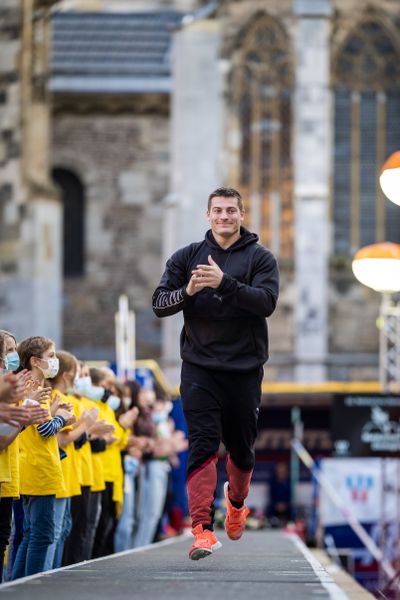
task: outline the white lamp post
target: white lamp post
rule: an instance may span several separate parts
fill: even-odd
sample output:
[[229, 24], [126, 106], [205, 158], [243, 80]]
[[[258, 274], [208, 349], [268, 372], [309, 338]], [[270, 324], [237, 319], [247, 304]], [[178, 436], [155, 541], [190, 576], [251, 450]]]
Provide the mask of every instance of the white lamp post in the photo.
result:
[[127, 379], [135, 379], [135, 315], [134, 311], [129, 310], [128, 297], [124, 294], [119, 297], [118, 311], [115, 315], [116, 354], [117, 376], [124, 381]]
[[380, 311], [380, 380], [383, 391], [389, 391], [400, 383], [400, 306], [393, 300], [393, 294], [400, 291], [400, 245], [387, 242], [374, 244], [361, 248], [354, 257], [352, 265], [354, 275], [362, 284], [382, 293], [382, 301]]
[[[400, 389], [400, 305], [395, 299], [394, 294], [400, 291], [400, 244], [386, 243], [376, 244], [360, 249], [356, 254], [353, 261], [353, 271], [357, 279], [365, 285], [382, 293], [379, 324], [380, 332], [380, 349], [379, 353], [380, 373], [380, 380], [382, 391], [398, 393]], [[400, 205], [400, 150], [390, 156], [382, 167], [379, 181], [382, 190], [386, 197], [396, 204]], [[387, 546], [386, 519], [383, 511], [381, 518], [381, 547], [383, 551]], [[382, 505], [386, 504], [386, 492], [383, 486], [382, 493]], [[398, 505], [398, 496], [396, 501]]]

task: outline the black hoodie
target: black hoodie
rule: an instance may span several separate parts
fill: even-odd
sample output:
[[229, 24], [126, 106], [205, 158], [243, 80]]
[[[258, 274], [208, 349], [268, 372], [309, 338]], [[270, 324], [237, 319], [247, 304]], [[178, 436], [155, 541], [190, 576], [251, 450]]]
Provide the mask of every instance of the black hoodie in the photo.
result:
[[[266, 318], [272, 314], [276, 306], [279, 289], [279, 274], [276, 261], [272, 253], [258, 243], [258, 236], [241, 227], [241, 237], [226, 250], [217, 244], [211, 231], [207, 230], [204, 241], [191, 244], [175, 252], [167, 262], [165, 271], [158, 286], [153, 295], [153, 310], [158, 317], [165, 317], [183, 310], [184, 324], [181, 335], [181, 357], [185, 361], [216, 370], [237, 371], [249, 371], [265, 363], [268, 358], [268, 332]], [[200, 264], [208, 264], [209, 254], [224, 273], [220, 286], [216, 289], [206, 288], [191, 297], [185, 292], [193, 270]]]

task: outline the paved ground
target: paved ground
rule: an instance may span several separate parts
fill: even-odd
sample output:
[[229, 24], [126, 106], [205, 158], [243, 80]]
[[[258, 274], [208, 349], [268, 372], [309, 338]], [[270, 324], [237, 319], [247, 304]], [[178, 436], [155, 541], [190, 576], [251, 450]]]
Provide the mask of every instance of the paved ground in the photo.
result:
[[128, 600], [133, 597], [145, 600], [215, 600], [307, 600], [318, 599], [348, 600], [348, 596], [341, 591], [318, 562], [312, 566], [299, 546], [279, 532], [264, 531], [260, 532], [247, 532], [240, 542], [231, 542], [224, 533], [218, 534], [224, 546], [211, 556], [199, 561], [190, 561], [186, 555], [191, 542], [189, 538], [170, 541], [142, 550], [116, 555], [109, 558], [91, 561], [69, 568], [23, 580], [19, 583], [0, 585], [0, 594], [16, 600], [105, 600]]

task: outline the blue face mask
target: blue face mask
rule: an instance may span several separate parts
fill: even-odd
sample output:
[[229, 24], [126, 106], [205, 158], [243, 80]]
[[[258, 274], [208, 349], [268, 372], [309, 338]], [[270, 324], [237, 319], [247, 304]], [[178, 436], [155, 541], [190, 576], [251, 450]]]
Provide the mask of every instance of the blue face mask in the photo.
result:
[[13, 372], [17, 370], [19, 368], [20, 364], [20, 359], [18, 354], [15, 350], [14, 352], [10, 352], [6, 355], [5, 360], [5, 368], [4, 370], [8, 372]]
[[112, 395], [107, 399], [107, 403], [115, 412], [120, 406], [121, 402], [120, 398], [114, 395]]

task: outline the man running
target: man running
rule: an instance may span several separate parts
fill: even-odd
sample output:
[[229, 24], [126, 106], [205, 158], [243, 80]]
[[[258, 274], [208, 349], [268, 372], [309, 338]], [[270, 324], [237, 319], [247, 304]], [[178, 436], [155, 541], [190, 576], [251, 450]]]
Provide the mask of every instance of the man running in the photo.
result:
[[249, 510], [244, 501], [248, 494], [255, 461], [255, 443], [264, 364], [268, 358], [268, 335], [266, 318], [272, 314], [276, 306], [279, 288], [279, 275], [276, 261], [271, 252], [258, 243], [258, 236], [241, 226], [245, 214], [241, 194], [232, 188], [220, 188], [209, 194], [207, 216], [211, 229], [206, 232], [204, 241], [193, 243], [175, 252], [167, 262], [165, 271], [153, 296], [153, 310], [158, 317], [165, 317], [183, 310], [184, 324], [180, 340], [182, 364], [181, 381], [181, 396], [188, 429], [189, 449], [187, 490], [194, 542], [188, 555], [193, 560], [204, 558], [221, 546], [213, 530], [215, 492], [217, 483], [217, 452], [222, 439], [228, 453], [226, 466], [228, 481], [224, 487], [227, 509], [225, 528], [230, 539], [237, 540], [242, 536]]

